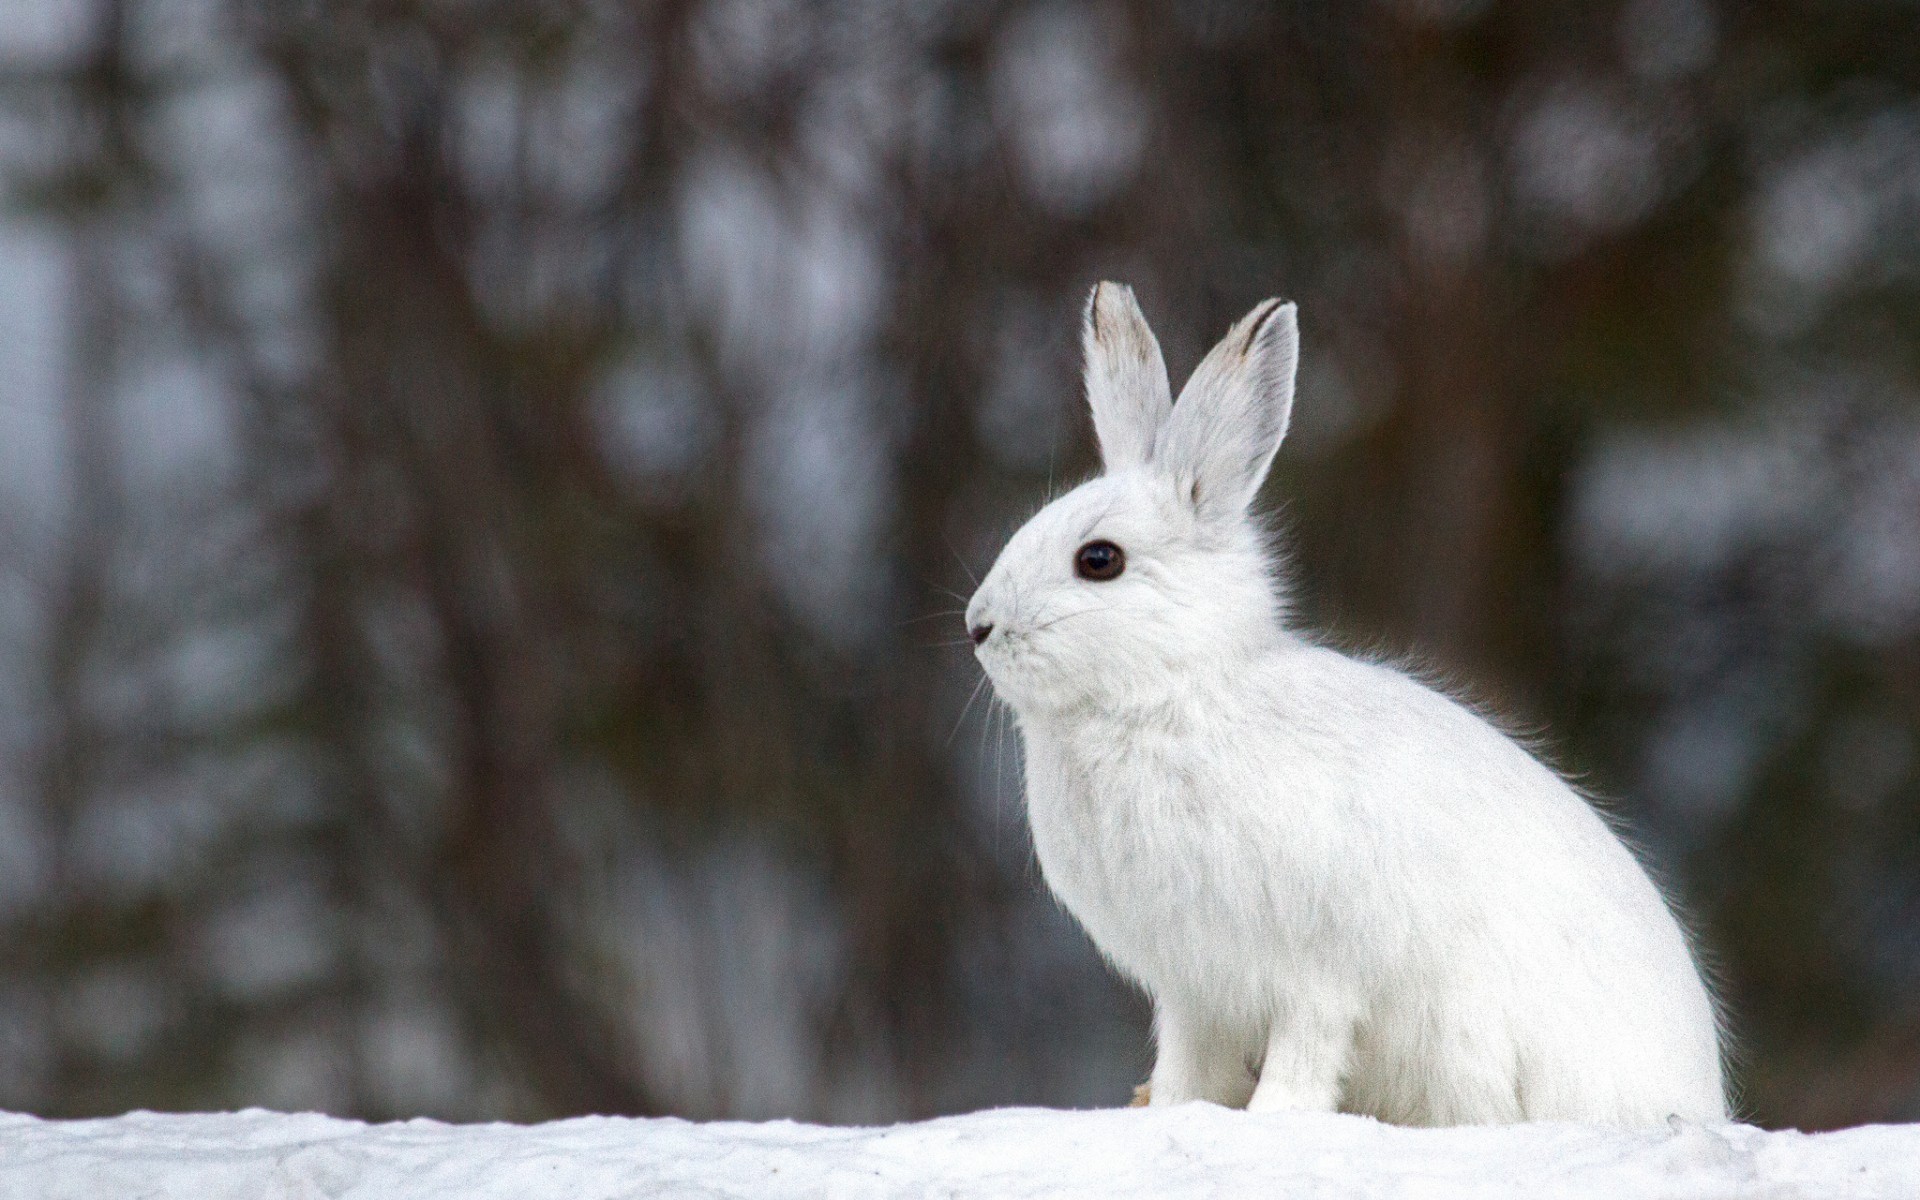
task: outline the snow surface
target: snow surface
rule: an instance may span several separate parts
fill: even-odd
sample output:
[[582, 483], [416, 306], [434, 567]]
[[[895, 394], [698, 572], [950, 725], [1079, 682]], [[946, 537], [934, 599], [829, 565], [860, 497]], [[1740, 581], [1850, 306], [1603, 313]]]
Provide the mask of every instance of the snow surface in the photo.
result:
[[576, 1200], [652, 1197], [1165, 1197], [1241, 1195], [1374, 1198], [1764, 1197], [1770, 1199], [1920, 1198], [1920, 1126], [1872, 1126], [1819, 1135], [1685, 1124], [1634, 1132], [1568, 1125], [1411, 1131], [1343, 1115], [1253, 1115], [1199, 1104], [1164, 1110], [998, 1110], [886, 1128], [586, 1118], [533, 1126], [449, 1125], [423, 1120], [375, 1126], [320, 1116], [249, 1112], [200, 1115], [131, 1114], [120, 1118], [66, 1122], [0, 1114], [0, 1197], [42, 1200], [314, 1200], [318, 1198]]

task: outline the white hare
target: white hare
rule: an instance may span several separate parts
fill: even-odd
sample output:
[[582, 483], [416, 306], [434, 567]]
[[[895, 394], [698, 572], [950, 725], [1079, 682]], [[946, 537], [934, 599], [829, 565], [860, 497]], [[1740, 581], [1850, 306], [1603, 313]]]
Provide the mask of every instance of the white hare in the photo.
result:
[[1715, 1011], [1680, 927], [1636, 858], [1563, 779], [1470, 710], [1393, 669], [1325, 650], [1288, 629], [1263, 531], [1247, 511], [1288, 426], [1299, 340], [1294, 305], [1271, 300], [1256, 307], [1204, 358], [1174, 405], [1159, 347], [1127, 288], [1102, 283], [1089, 299], [1084, 332], [1086, 389], [1106, 471], [1047, 506], [1014, 535], [970, 602], [966, 618], [983, 667], [1018, 719], [1033, 840], [1048, 884], [1115, 966], [1152, 995], [1158, 1048], [1150, 1085], [1153, 1105], [1199, 1100], [1254, 1109], [1339, 1110], [1428, 1125], [1560, 1119], [1631, 1124], [1727, 1118]]

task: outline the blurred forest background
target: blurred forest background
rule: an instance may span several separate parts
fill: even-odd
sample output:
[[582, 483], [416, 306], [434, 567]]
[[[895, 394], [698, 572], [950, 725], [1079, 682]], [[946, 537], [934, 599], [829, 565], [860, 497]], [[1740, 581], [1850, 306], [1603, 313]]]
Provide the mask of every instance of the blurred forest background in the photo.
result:
[[1300, 300], [1306, 352], [1294, 430], [1268, 492], [1292, 545], [1302, 619], [1342, 644], [1420, 656], [1530, 727], [1633, 828], [1712, 946], [1741, 1038], [1745, 1111], [1771, 1125], [1920, 1118], [1920, 8], [1861, 0], [1357, 0], [1353, 3], [718, 0], [6, 0], [0, 46], [0, 1106], [52, 1115], [256, 1104], [378, 1117], [537, 1118], [585, 1111], [875, 1121], [1010, 1103], [1119, 1104], [1150, 1064], [1145, 1012], [1043, 892], [1021, 815], [1016, 740], [973, 690], [955, 599], [1044, 495], [1094, 467], [1075, 361], [1080, 301], [1097, 277], [1133, 282], [1179, 377], [1246, 306], [1275, 292]]

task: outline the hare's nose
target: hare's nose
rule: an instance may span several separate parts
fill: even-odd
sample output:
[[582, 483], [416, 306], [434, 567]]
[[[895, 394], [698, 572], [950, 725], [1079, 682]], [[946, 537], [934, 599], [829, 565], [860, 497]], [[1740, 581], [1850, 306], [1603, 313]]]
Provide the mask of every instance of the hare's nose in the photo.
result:
[[995, 627], [991, 622], [974, 625], [970, 627], [969, 632], [972, 641], [977, 646], [985, 642], [992, 633]]

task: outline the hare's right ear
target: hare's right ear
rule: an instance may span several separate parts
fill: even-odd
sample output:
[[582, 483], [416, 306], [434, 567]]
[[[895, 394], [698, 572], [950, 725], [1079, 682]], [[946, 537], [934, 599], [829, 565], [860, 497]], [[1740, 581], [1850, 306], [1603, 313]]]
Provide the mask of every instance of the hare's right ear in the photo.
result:
[[1105, 468], [1109, 473], [1145, 464], [1151, 456], [1156, 439], [1172, 408], [1170, 385], [1160, 348], [1128, 286], [1103, 281], [1094, 287], [1087, 303], [1083, 332], [1085, 385]]
[[1271, 298], [1248, 313], [1203, 359], [1184, 388], [1161, 439], [1155, 466], [1168, 474], [1203, 519], [1235, 518], [1252, 501], [1287, 430], [1294, 391], [1299, 342], [1295, 304]]

